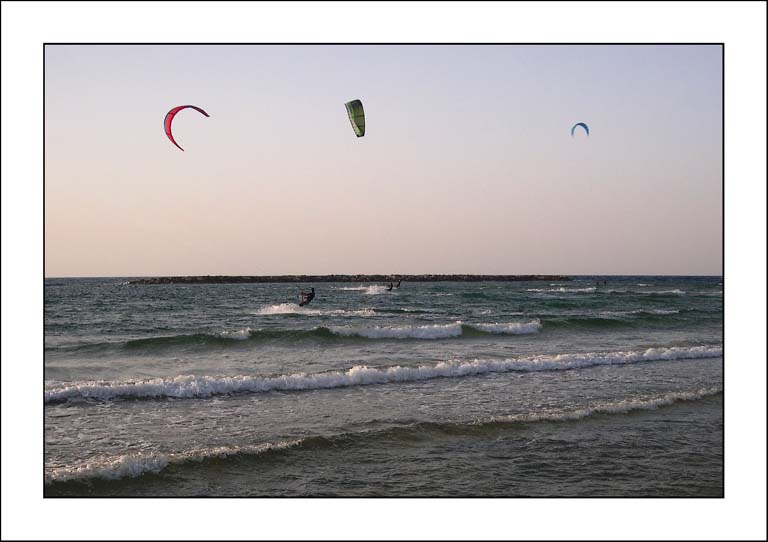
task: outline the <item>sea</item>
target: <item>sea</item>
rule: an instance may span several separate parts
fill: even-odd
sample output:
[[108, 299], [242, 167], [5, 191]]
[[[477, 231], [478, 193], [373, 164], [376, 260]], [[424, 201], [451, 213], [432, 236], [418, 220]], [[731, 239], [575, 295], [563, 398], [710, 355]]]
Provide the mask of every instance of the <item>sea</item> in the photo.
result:
[[[162, 284], [132, 285], [129, 278], [44, 279], [44, 442], [43, 489], [49, 497], [723, 497], [723, 281], [721, 276], [573, 276], [572, 280], [517, 282], [403, 282], [391, 291], [385, 283]], [[298, 307], [299, 289], [315, 286], [317, 296], [308, 306]]]

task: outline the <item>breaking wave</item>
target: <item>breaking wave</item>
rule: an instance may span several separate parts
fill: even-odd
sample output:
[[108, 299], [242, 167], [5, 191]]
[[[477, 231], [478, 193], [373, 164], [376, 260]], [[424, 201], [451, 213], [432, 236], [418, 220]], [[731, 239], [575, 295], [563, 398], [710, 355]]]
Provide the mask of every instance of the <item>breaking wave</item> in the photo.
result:
[[300, 373], [270, 377], [250, 376], [201, 376], [183, 375], [172, 378], [161, 378], [133, 381], [91, 381], [64, 383], [44, 390], [45, 404], [87, 399], [99, 400], [130, 399], [205, 398], [217, 395], [279, 391], [295, 391], [340, 388], [364, 385], [419, 381], [437, 378], [452, 378], [513, 371], [530, 372], [569, 370], [601, 365], [627, 364], [650, 361], [722, 357], [722, 348], [707, 346], [650, 348], [645, 350], [598, 353], [577, 353], [537, 356], [497, 360], [446, 361], [431, 365], [383, 367], [356, 366], [344, 371], [334, 371], [319, 373]]
[[329, 328], [332, 333], [344, 337], [359, 337], [373, 339], [441, 339], [481, 333], [510, 334], [525, 334], [539, 332], [542, 326], [539, 320], [525, 323], [464, 324], [460, 321], [450, 324], [391, 326], [374, 326], [366, 327], [338, 326]]
[[293, 303], [282, 303], [263, 307], [256, 312], [257, 315], [290, 315], [313, 316], [373, 316], [375, 313], [373, 309], [346, 310], [342, 309], [330, 310], [318, 310], [306, 307], [301, 307], [297, 304]]
[[453, 324], [439, 325], [441, 324], [416, 326], [395, 326], [391, 327], [381, 326], [360, 327], [360, 326], [336, 326], [328, 328], [334, 334], [343, 337], [357, 337], [373, 339], [437, 339], [455, 337], [459, 337], [462, 333], [462, 324], [459, 322]]
[[577, 422], [586, 418], [602, 415], [620, 415], [640, 411], [654, 410], [682, 402], [702, 400], [722, 393], [722, 387], [711, 387], [685, 391], [677, 391], [611, 401], [593, 402], [579, 408], [563, 409], [550, 409], [510, 415], [494, 416], [488, 418], [456, 422], [419, 422], [396, 425], [385, 429], [324, 436], [312, 436], [299, 439], [254, 445], [226, 446], [193, 449], [181, 452], [128, 454], [95, 458], [80, 465], [48, 469], [45, 475], [46, 487], [69, 482], [90, 482], [94, 480], [112, 481], [127, 478], [133, 478], [148, 474], [157, 474], [171, 466], [181, 467], [204, 463], [210, 460], [224, 460], [245, 457], [257, 459], [268, 454], [284, 454], [300, 448], [322, 449], [348, 444], [354, 445], [375, 439], [397, 440], [399, 436], [408, 439], [414, 434], [429, 432], [457, 434], [472, 433], [481, 430], [539, 423]]
[[594, 293], [597, 289], [596, 287], [574, 288], [558, 287], [560, 288], [530, 288], [525, 291], [532, 292], [536, 292], [540, 293], [544, 292], [561, 293]]
[[603, 292], [607, 294], [620, 295], [637, 295], [653, 297], [654, 296], [679, 296], [686, 295], [685, 291], [679, 289], [661, 290], [646, 290], [640, 291], [624, 289], [610, 289]]
[[306, 329], [254, 329], [247, 327], [238, 330], [213, 333], [201, 333], [142, 338], [119, 342], [80, 344], [72, 346], [46, 347], [50, 350], [55, 350], [78, 352], [96, 352], [106, 350], [154, 351], [173, 348], [202, 347], [221, 347], [237, 344], [247, 340], [255, 341], [274, 340], [324, 340], [363, 339], [441, 339], [489, 333], [514, 335], [538, 332], [542, 326], [539, 320], [525, 323], [464, 324], [460, 322], [449, 324], [389, 326], [322, 326]]
[[301, 440], [274, 443], [267, 444], [244, 446], [226, 446], [210, 448], [198, 448], [183, 452], [163, 454], [159, 453], [144, 453], [128, 454], [111, 457], [101, 457], [74, 467], [63, 467], [51, 469], [45, 476], [45, 483], [64, 482], [75, 480], [94, 479], [115, 480], [123, 478], [136, 477], [146, 474], [158, 473], [170, 465], [204, 461], [209, 459], [248, 455], [259, 455], [268, 452], [288, 448], [300, 444]]
[[369, 286], [365, 286], [343, 287], [336, 288], [337, 290], [348, 291], [361, 291], [368, 295], [375, 295], [387, 292], [389, 287], [382, 285], [371, 285]]
[[565, 287], [557, 288], [530, 288], [526, 290], [527, 292], [540, 293], [592, 293], [605, 294], [628, 295], [657, 296], [666, 296], [673, 295], [675, 296], [686, 295], [685, 291], [679, 289], [659, 290], [645, 290], [615, 289], [599, 289], [595, 287], [573, 288]]
[[560, 410], [511, 415], [491, 418], [490, 422], [515, 423], [546, 422], [556, 422], [578, 420], [591, 416], [601, 414], [623, 414], [639, 410], [653, 410], [663, 406], [667, 406], [682, 401], [693, 401], [722, 393], [722, 388], [716, 387], [711, 387], [690, 391], [671, 392], [666, 394], [640, 398], [629, 399], [591, 404], [587, 407], [570, 410]]
[[677, 314], [681, 313], [679, 309], [635, 309], [637, 310], [613, 311], [603, 311], [599, 313], [601, 316], [616, 317], [620, 317], [636, 315], [645, 316], [663, 316]]

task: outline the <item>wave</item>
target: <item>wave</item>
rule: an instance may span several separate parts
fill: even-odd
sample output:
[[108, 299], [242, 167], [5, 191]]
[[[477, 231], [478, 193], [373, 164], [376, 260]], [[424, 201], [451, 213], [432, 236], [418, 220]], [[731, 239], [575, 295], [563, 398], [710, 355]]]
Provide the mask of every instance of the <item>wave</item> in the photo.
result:
[[195, 448], [189, 451], [165, 453], [142, 453], [100, 457], [76, 466], [50, 469], [45, 475], [45, 486], [69, 482], [89, 482], [94, 479], [110, 481], [159, 473], [170, 466], [182, 466], [216, 460], [245, 457], [258, 458], [270, 454], [289, 453], [293, 450], [303, 448], [319, 449], [333, 447], [346, 443], [359, 443], [374, 438], [396, 440], [398, 436], [408, 438], [413, 434], [426, 432], [473, 433], [479, 430], [537, 423], [557, 423], [577, 421], [600, 415], [619, 415], [639, 411], [653, 410], [678, 403], [705, 399], [722, 393], [722, 388], [711, 387], [685, 391], [678, 391], [612, 401], [594, 402], [584, 407], [572, 409], [552, 409], [459, 422], [418, 422], [398, 425], [375, 431], [366, 431], [325, 436], [312, 436], [299, 439], [254, 445], [226, 446], [207, 448]]
[[623, 289], [619, 290], [615, 289], [610, 289], [603, 292], [607, 294], [622, 295], [631, 295], [654, 296], [679, 296], [686, 295], [686, 291], [678, 289], [662, 290], [647, 290], [639, 291]]
[[[336, 290], [347, 291], [361, 291], [369, 295], [373, 295], [383, 293], [389, 291], [387, 285], [370, 285], [367, 286], [341, 287], [335, 288]], [[398, 288], [393, 288], [394, 290]]]
[[375, 313], [373, 309], [346, 310], [342, 309], [328, 310], [319, 310], [305, 307], [301, 307], [297, 304], [293, 303], [282, 303], [263, 307], [256, 312], [257, 315], [286, 315], [319, 316], [373, 316]]
[[[232, 345], [247, 340], [274, 340], [325, 339], [334, 338], [334, 334], [326, 327], [293, 330], [279, 329], [252, 329], [248, 327], [235, 331], [225, 331], [214, 333], [203, 333], [143, 338], [130, 340], [123, 343], [107, 343], [113, 347], [118, 347], [127, 350], [151, 350], [180, 347], [190, 347], [223, 346]], [[99, 345], [88, 345], [77, 349], [89, 349]]]
[[233, 456], [258, 455], [299, 445], [302, 440], [295, 440], [268, 444], [241, 446], [227, 446], [208, 448], [198, 448], [183, 452], [163, 454], [159, 453], [141, 453], [120, 455], [113, 457], [101, 457], [74, 467], [63, 467], [51, 469], [45, 476], [45, 481], [47, 485], [57, 482], [94, 479], [113, 480], [136, 477], [146, 474], [156, 474], [170, 466], [213, 459], [219, 459]]
[[596, 291], [597, 287], [575, 288], [558, 287], [560, 288], [530, 288], [525, 291], [532, 292], [536, 292], [540, 293], [544, 292], [563, 293], [592, 293]]
[[507, 334], [525, 334], [539, 332], [542, 324], [538, 321], [522, 323], [464, 324], [459, 321], [452, 324], [388, 326], [353, 327], [349, 326], [343, 327], [330, 327], [330, 332], [343, 337], [359, 337], [371, 339], [440, 339], [467, 336], [480, 333]]
[[224, 331], [218, 334], [218, 336], [225, 339], [244, 340], [249, 339], [254, 331], [249, 327], [237, 331], [231, 332]]
[[372, 285], [374, 286], [369, 286], [364, 290], [365, 294], [370, 295], [376, 295], [384, 293], [386, 293], [388, 290], [386, 286], [378, 285]]
[[461, 321], [450, 324], [387, 326], [323, 326], [307, 329], [254, 329], [246, 327], [239, 330], [210, 333], [201, 333], [142, 338], [119, 342], [80, 344], [72, 346], [46, 347], [46, 350], [53, 350], [79, 352], [96, 352], [113, 350], [154, 351], [159, 349], [193, 347], [222, 347], [234, 345], [243, 341], [278, 340], [338, 340], [354, 338], [361, 339], [441, 339], [465, 336], [467, 337], [484, 333], [505, 334], [512, 335], [538, 332], [542, 326], [538, 320], [524, 323], [463, 324]]
[[557, 371], [583, 368], [601, 365], [630, 364], [639, 362], [684, 359], [711, 358], [722, 356], [722, 348], [707, 346], [691, 347], [665, 347], [634, 351], [624, 351], [601, 353], [570, 353], [497, 360], [445, 361], [433, 365], [377, 367], [356, 366], [344, 371], [332, 371], [312, 374], [300, 373], [270, 377], [248, 376], [202, 376], [182, 375], [176, 377], [134, 381], [91, 381], [67, 383], [44, 391], [45, 404], [87, 399], [103, 400], [126, 399], [203, 398], [217, 395], [279, 391], [296, 391], [341, 388], [364, 385], [419, 381], [437, 378], [475, 376], [489, 373]]
[[659, 296], [676, 295], [674, 296], [686, 295], [685, 291], [679, 289], [661, 290], [643, 290], [639, 291], [626, 289], [609, 289], [603, 290], [596, 287], [574, 288], [561, 287], [557, 288], [530, 288], [526, 290], [527, 292], [540, 293], [588, 293], [630, 295], [655, 296]]
[[404, 308], [378, 308], [370, 309], [376, 313], [389, 314], [431, 314], [436, 311], [411, 308], [406, 307]]
[[508, 323], [495, 323], [466, 325], [466, 328], [478, 330], [485, 333], [498, 334], [525, 334], [536, 333], [540, 331], [542, 326], [539, 320], [523, 323], [518, 322]]
[[604, 311], [599, 313], [600, 315], [607, 316], [616, 316], [620, 317], [632, 315], [639, 315], [643, 316], [654, 315], [660, 315], [664, 316], [667, 315], [678, 314], [682, 311], [678, 309], [635, 309], [637, 310], [615, 311]]
[[600, 414], [623, 414], [639, 410], [653, 410], [663, 406], [668, 406], [677, 402], [697, 400], [722, 393], [722, 387], [709, 387], [690, 391], [682, 391], [672, 392], [661, 395], [591, 404], [587, 407], [570, 410], [520, 414], [491, 418], [490, 422], [515, 423], [544, 422], [557, 422], [578, 420]]
[[441, 324], [414, 326], [410, 325], [406, 326], [375, 326], [365, 327], [337, 326], [328, 328], [334, 334], [343, 337], [359, 337], [373, 339], [437, 339], [455, 337], [459, 337], [462, 333], [462, 325], [459, 321], [453, 324], [439, 325]]
[[607, 315], [603, 316], [590, 316], [576, 317], [576, 316], [548, 318], [544, 321], [544, 327], [549, 330], [556, 329], [585, 328], [603, 329], [620, 328], [633, 325], [632, 320], [623, 318], [618, 315]]
[[469, 324], [459, 321], [449, 324], [386, 326], [332, 326], [327, 328], [331, 333], [340, 337], [355, 337], [373, 339], [422, 339], [427, 340], [449, 338], [482, 334], [507, 334], [511, 335], [537, 333], [541, 330], [543, 324], [538, 320], [527, 322], [491, 323], [473, 323]]

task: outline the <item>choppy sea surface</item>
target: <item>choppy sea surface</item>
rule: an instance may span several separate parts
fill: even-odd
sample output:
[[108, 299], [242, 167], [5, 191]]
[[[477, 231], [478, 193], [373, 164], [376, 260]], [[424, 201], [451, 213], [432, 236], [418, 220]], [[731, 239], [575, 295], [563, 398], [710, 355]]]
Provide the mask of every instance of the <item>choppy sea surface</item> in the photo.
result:
[[407, 283], [389, 292], [384, 284], [316, 283], [317, 298], [307, 307], [298, 307], [297, 284], [129, 285], [126, 278], [45, 279], [44, 492], [46, 496], [239, 496], [440, 497], [723, 496], [723, 277], [581, 277], [561, 282]]

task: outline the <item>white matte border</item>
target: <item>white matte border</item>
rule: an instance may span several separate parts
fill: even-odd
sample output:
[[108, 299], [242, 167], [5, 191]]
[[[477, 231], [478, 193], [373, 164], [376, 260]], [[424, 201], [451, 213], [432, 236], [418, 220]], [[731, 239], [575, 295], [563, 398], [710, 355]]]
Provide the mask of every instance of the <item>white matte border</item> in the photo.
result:
[[[765, 294], [766, 4], [762, 2], [576, 3], [437, 3], [264, 3], [230, 2], [18, 3], [2, 2], [2, 539], [29, 539], [372, 539], [764, 539], [766, 526], [766, 401]], [[725, 353], [726, 440], [725, 499], [463, 499], [459, 500], [339, 499], [42, 499], [42, 277], [43, 273], [42, 106], [43, 42], [162, 42], [724, 42], [726, 87], [725, 282], [726, 318]]]

